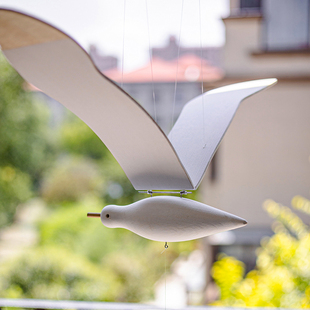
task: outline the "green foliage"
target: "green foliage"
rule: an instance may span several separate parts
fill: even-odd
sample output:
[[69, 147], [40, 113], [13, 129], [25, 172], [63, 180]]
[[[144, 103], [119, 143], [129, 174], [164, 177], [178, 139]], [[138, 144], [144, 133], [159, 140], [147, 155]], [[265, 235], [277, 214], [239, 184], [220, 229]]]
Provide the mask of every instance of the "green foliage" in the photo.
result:
[[68, 156], [64, 156], [58, 160], [52, 168], [46, 171], [42, 184], [41, 189], [42, 196], [45, 201], [51, 204], [66, 202], [71, 202], [78, 201], [84, 198], [86, 195], [98, 193], [99, 196], [102, 188], [102, 179], [98, 171], [98, 167], [96, 163], [86, 158]]
[[113, 301], [118, 293], [119, 285], [113, 272], [107, 269], [102, 269], [86, 260], [85, 258], [76, 255], [62, 248], [47, 247], [43, 247], [25, 254], [17, 259], [0, 264], [0, 297], [11, 298], [61, 299], [85, 300], [100, 301]]
[[[215, 263], [212, 270], [214, 279], [220, 289], [221, 295], [221, 299], [213, 304], [222, 306], [255, 307], [310, 308], [310, 234], [309, 227], [290, 209], [274, 202], [269, 200], [264, 203], [264, 207], [271, 217], [277, 219], [272, 228], [275, 233], [272, 237], [263, 239], [258, 253], [256, 269], [249, 272], [243, 279], [244, 269], [243, 264], [235, 259], [230, 257], [223, 257]], [[297, 195], [292, 201], [292, 206], [296, 209], [303, 211], [309, 214], [310, 201]]]
[[0, 165], [0, 216], [0, 227], [8, 223], [13, 217], [15, 212], [15, 208], [18, 204], [27, 200], [32, 196], [31, 185], [31, 181], [29, 175], [20, 171], [12, 166], [7, 166], [1, 167]]
[[40, 245], [49, 245], [64, 247], [71, 250], [75, 250], [75, 246], [81, 242], [81, 235], [93, 229], [94, 226], [98, 226], [102, 222], [90, 219], [86, 217], [87, 212], [100, 212], [103, 206], [97, 197], [93, 196], [94, 197], [89, 197], [78, 203], [66, 203], [59, 205], [57, 209], [39, 223], [39, 233]]
[[30, 92], [25, 90], [24, 81], [12, 67], [4, 60], [3, 56], [0, 56], [0, 86], [1, 90], [0, 95], [0, 136], [1, 140], [0, 159], [1, 166], [11, 165], [17, 168], [21, 171], [29, 174], [33, 179], [37, 177], [46, 166], [47, 160], [47, 153], [49, 146], [46, 141], [48, 132], [47, 122], [48, 116], [47, 111], [42, 104], [35, 102]]
[[28, 199], [34, 186], [38, 181], [43, 170], [49, 163], [51, 146], [48, 142], [47, 114], [44, 106], [34, 102], [31, 94], [24, 89], [24, 81], [12, 68], [4, 59], [0, 54], [0, 139], [1, 143], [0, 152], [0, 226], [1, 227], [11, 222], [17, 205], [22, 202]]
[[68, 112], [68, 117], [66, 121], [62, 126], [60, 133], [60, 148], [61, 150], [70, 154], [82, 155], [88, 157], [99, 160], [105, 158], [109, 151], [103, 143], [93, 131], [81, 120], [72, 114], [73, 113]]

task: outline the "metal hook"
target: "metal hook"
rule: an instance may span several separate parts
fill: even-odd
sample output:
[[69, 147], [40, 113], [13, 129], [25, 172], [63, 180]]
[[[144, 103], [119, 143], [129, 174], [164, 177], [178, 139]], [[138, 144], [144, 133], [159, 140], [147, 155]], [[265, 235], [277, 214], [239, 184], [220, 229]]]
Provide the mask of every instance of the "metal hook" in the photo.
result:
[[162, 255], [168, 248], [168, 244], [169, 243], [165, 242], [164, 249], [161, 253]]
[[182, 196], [187, 194], [187, 192], [185, 191], [180, 191], [180, 196], [182, 199]]

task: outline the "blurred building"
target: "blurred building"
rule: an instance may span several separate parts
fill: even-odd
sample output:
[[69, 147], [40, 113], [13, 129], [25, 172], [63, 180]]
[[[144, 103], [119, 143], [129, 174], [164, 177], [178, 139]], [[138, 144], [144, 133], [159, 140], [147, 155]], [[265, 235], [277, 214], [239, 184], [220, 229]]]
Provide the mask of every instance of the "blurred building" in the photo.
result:
[[192, 99], [202, 93], [202, 81], [211, 85], [223, 77], [222, 71], [219, 67], [212, 65], [207, 59], [213, 55], [220, 50], [211, 48], [210, 54], [207, 47], [202, 49], [203, 57], [200, 57], [200, 48], [191, 48], [179, 47], [171, 36], [167, 46], [160, 48], [153, 48], [153, 55], [152, 60], [143, 67], [130, 72], [122, 72], [116, 68], [109, 70], [105, 70], [104, 74], [119, 84], [127, 92], [143, 106], [159, 125], [165, 133], [169, 132], [174, 122], [177, 118], [185, 104]]
[[226, 43], [223, 56], [223, 68], [226, 75], [217, 86], [250, 80], [274, 77], [278, 78], [278, 84], [245, 100], [241, 105], [216, 155], [208, 175], [199, 189], [205, 203], [248, 219], [248, 227], [208, 238], [213, 246], [209, 256], [213, 257], [219, 252], [225, 252], [245, 261], [249, 269], [255, 265], [255, 250], [263, 236], [271, 233], [271, 219], [263, 209], [262, 204], [267, 199], [272, 199], [290, 207], [290, 202], [294, 195], [309, 197], [310, 183], [310, 165], [309, 161], [310, 149], [310, 73], [309, 0], [230, 0], [231, 14], [223, 19], [226, 29]]
[[174, 60], [181, 56], [188, 54], [194, 55], [200, 57], [204, 59], [213, 66], [220, 67], [222, 66], [221, 55], [222, 47], [191, 47], [179, 46], [175, 37], [176, 36], [170, 36], [168, 42], [166, 46], [160, 47], [152, 47], [152, 54], [154, 58], [160, 58], [167, 61]]
[[114, 69], [118, 67], [118, 58], [110, 55], [103, 55], [93, 43], [89, 48], [89, 54], [93, 61], [96, 65], [99, 70], [102, 71]]

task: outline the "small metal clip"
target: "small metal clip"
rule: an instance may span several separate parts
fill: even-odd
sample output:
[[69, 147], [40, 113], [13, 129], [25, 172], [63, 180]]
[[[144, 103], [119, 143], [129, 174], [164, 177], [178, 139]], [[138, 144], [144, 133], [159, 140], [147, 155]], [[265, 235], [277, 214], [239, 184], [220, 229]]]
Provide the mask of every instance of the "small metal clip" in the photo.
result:
[[151, 195], [152, 198], [153, 194], [180, 194], [181, 198], [184, 195], [190, 194], [193, 192], [184, 191], [186, 190], [180, 191], [164, 191], [156, 190], [158, 191], [149, 190], [146, 190], [142, 191], [138, 191], [139, 193], [143, 193]]
[[169, 243], [165, 242], [164, 249], [161, 253], [162, 255], [168, 248], [168, 244]]
[[182, 191], [180, 191], [180, 197], [182, 198], [183, 195], [187, 195], [188, 192], [184, 190]]

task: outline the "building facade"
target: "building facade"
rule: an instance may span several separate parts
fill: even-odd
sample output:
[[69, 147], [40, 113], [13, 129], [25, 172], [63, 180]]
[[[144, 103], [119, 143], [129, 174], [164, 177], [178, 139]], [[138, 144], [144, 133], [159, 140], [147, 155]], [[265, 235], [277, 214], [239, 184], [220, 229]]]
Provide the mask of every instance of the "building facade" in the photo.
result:
[[[274, 77], [278, 79], [278, 84], [245, 100], [241, 105], [216, 155], [216, 161], [213, 167], [213, 177], [205, 177], [200, 192], [205, 203], [240, 216], [248, 220], [248, 226], [228, 234], [209, 238], [209, 243], [213, 244], [213, 256], [221, 250], [246, 262], [249, 269], [255, 265], [255, 249], [259, 244], [262, 237], [270, 234], [272, 220], [262, 208], [263, 202], [268, 198], [288, 206], [295, 195], [310, 196], [310, 164], [309, 160], [310, 150], [310, 65], [309, 32], [309, 0], [269, 0], [253, 1], [231, 0], [231, 15], [223, 19], [226, 29], [226, 44], [224, 48], [223, 65], [225, 76], [217, 86], [251, 80]], [[307, 220], [304, 215], [300, 214], [303, 219]]]

